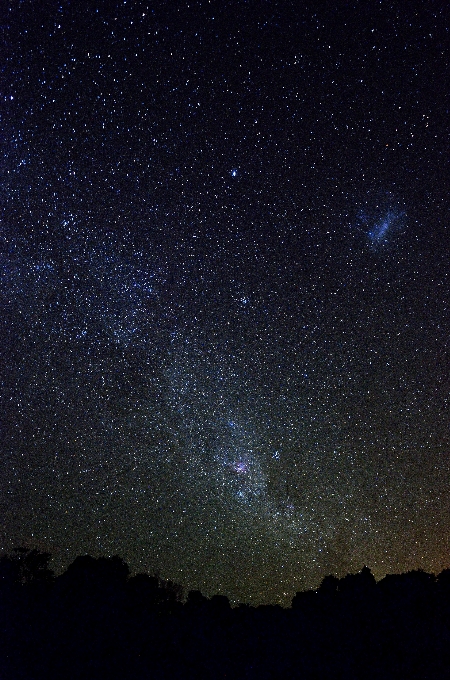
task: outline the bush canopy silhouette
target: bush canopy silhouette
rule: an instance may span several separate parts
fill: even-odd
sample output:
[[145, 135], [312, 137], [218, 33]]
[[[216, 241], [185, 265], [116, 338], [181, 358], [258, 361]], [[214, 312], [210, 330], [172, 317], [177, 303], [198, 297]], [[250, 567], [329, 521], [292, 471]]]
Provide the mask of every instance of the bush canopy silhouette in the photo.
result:
[[233, 608], [225, 595], [217, 594], [209, 598], [197, 590], [190, 591], [185, 598], [181, 586], [156, 574], [131, 575], [128, 566], [119, 556], [94, 558], [88, 555], [77, 557], [64, 573], [56, 576], [50, 568], [50, 554], [21, 548], [0, 557], [0, 679], [5, 680], [34, 680], [94, 678], [179, 679], [255, 678], [259, 680], [284, 678], [401, 679], [448, 678], [450, 665], [450, 568], [435, 576], [419, 570], [399, 575], [388, 575], [377, 583], [368, 568], [341, 578], [328, 574], [317, 589], [296, 593], [289, 609], [274, 605], [254, 607], [243, 604]]

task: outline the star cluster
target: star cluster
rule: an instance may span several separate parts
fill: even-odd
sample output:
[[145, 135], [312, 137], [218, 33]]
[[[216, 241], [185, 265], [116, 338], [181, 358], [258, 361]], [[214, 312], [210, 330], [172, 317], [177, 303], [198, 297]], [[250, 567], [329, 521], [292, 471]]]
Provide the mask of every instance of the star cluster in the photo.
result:
[[322, 9], [299, 3], [195, 2], [191, 4], [38, 0], [8, 3], [3, 32], [0, 269], [0, 489], [1, 543], [5, 551], [21, 543], [51, 551], [58, 569], [82, 552], [122, 555], [134, 570], [148, 569], [209, 594], [222, 591], [235, 601], [288, 603], [296, 589], [316, 586], [327, 572], [340, 575], [366, 564], [378, 575], [420, 567], [433, 572], [449, 566], [448, 361], [449, 317], [447, 115], [449, 11], [436, 2], [417, 11], [394, 2], [356, 3]]

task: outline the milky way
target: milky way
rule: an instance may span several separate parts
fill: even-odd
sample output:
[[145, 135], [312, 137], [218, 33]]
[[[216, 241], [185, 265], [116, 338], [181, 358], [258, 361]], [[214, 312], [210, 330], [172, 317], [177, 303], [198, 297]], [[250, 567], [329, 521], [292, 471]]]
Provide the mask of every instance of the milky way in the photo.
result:
[[0, 514], [2, 548], [25, 544], [52, 552], [58, 570], [80, 553], [123, 555], [133, 570], [150, 570], [208, 594], [223, 592], [235, 601], [288, 603], [297, 589], [316, 586], [327, 572], [341, 575], [367, 564], [377, 575], [419, 567], [433, 572], [447, 566], [450, 511], [448, 500], [448, 185], [442, 149], [446, 130], [446, 93], [437, 86], [448, 70], [448, 17], [430, 8], [416, 14], [394, 4], [340, 9], [249, 8], [244, 2], [214, 7], [209, 2], [179, 9], [160, 3], [152, 8], [126, 3], [54, 3], [48, 0], [31, 14], [26, 3], [10, 3], [4, 37], [2, 83], [2, 162], [0, 254], [1, 432]]

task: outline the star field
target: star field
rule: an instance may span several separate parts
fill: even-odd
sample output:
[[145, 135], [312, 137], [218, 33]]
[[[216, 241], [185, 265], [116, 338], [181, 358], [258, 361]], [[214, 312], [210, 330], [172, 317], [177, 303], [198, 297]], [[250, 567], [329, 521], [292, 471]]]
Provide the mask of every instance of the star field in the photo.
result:
[[376, 576], [417, 568], [438, 572], [449, 565], [449, 461], [448, 110], [449, 10], [440, 2], [417, 8], [384, 1], [323, 8], [295, 3], [218, 3], [64, 2], [8, 2], [3, 23], [1, 82], [0, 371], [0, 537], [4, 551], [22, 543], [50, 551], [59, 570], [80, 554], [121, 554], [133, 570], [149, 570], [210, 595], [221, 591], [235, 601], [288, 603], [296, 590], [315, 587], [328, 572], [341, 576], [367, 564]]

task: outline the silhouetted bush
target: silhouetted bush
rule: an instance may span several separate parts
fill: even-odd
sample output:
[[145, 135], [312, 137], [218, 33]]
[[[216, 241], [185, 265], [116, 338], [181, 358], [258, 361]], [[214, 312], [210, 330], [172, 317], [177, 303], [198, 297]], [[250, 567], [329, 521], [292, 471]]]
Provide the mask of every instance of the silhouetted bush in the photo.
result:
[[78, 557], [58, 578], [49, 570], [49, 554], [22, 549], [0, 558], [0, 680], [105, 679], [133, 678], [137, 680], [204, 679], [317, 679], [322, 678], [402, 680], [448, 678], [450, 665], [450, 570], [445, 570], [436, 577], [419, 570], [400, 575], [388, 575], [377, 584], [368, 567], [342, 578], [331, 575], [325, 577], [317, 591], [299, 592], [293, 597], [291, 610], [275, 605], [253, 607], [243, 604], [232, 609], [226, 596], [214, 595], [210, 600], [197, 590], [190, 591], [183, 605], [181, 586], [156, 575], [140, 574], [130, 576], [128, 567], [119, 556], [107, 558]]

